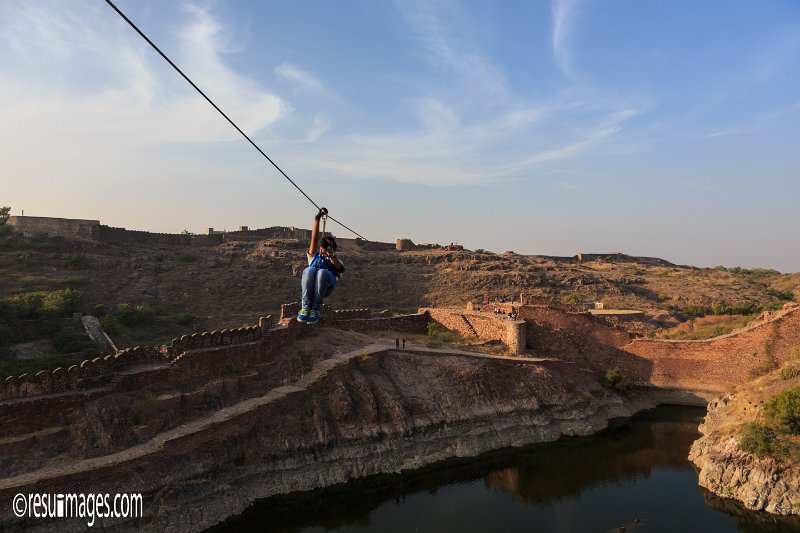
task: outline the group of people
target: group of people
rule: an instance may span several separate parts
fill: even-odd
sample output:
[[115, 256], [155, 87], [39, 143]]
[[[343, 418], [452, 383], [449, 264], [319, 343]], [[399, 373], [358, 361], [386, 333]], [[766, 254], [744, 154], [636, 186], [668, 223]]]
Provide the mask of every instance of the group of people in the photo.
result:
[[[512, 310], [506, 315], [512, 320], [516, 320], [516, 310], [512, 308]], [[504, 314], [504, 312], [498, 308], [496, 306], [494, 309], [494, 314], [497, 315]]]

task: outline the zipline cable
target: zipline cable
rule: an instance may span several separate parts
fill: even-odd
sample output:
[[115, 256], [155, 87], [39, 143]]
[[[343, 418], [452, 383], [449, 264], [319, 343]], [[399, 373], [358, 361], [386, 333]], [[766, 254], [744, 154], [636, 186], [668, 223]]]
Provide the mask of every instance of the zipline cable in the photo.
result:
[[[265, 158], [307, 199], [319, 210], [320, 208], [271, 158], [232, 120], [161, 50], [110, 0], [105, 1], [171, 66], [212, 106]], [[344, 228], [362, 239], [367, 240], [357, 232], [332, 217], [327, 217]]]

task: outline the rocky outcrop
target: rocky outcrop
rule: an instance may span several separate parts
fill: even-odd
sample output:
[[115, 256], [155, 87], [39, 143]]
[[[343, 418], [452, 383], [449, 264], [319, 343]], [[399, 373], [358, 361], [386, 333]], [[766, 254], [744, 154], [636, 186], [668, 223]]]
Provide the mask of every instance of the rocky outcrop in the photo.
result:
[[[145, 519], [118, 523], [101, 520], [101, 526], [118, 530], [200, 531], [248, 508], [256, 499], [335, 485], [369, 475], [410, 470], [450, 458], [469, 457], [497, 449], [553, 441], [564, 435], [590, 435], [606, 427], [609, 419], [630, 416], [654, 404], [646, 396], [624, 398], [600, 388], [595, 374], [565, 363], [491, 359], [442, 354], [387, 351], [372, 354], [364, 353], [328, 367], [317, 379], [312, 371], [272, 402], [252, 401], [253, 409], [230, 408], [236, 415], [214, 414], [218, 422], [201, 425], [166, 441], [154, 451], [104, 467], [49, 479], [39, 476], [35, 486], [38, 492], [69, 493], [91, 486], [92, 492], [124, 493], [143, 492]], [[40, 522], [14, 526], [42, 528], [55, 525]], [[71, 525], [58, 521], [59, 530], [69, 531]], [[24, 489], [17, 483], [14, 492]]]
[[699, 484], [721, 497], [738, 500], [747, 508], [753, 510], [761, 510], [780, 515], [800, 515], [800, 466], [789, 464], [770, 458], [760, 458], [738, 449], [736, 434], [725, 428], [730, 417], [726, 411], [733, 398], [731, 394], [711, 402], [708, 407], [708, 413], [704, 422], [699, 428], [702, 435], [691, 447], [689, 458], [699, 469]]

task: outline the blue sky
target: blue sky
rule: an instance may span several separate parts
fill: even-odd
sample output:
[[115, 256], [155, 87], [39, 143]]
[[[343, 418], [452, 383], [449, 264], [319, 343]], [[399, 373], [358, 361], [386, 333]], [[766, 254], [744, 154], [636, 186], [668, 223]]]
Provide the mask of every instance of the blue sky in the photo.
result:
[[[754, 2], [602, 0], [504, 1], [228, 1], [195, 3], [119, 0], [117, 4], [318, 203], [370, 240], [389, 241], [406, 236], [417, 242], [459, 242], [470, 248], [554, 255], [594, 252], [659, 256], [682, 264], [760, 266], [800, 272], [800, 209], [800, 4], [794, 0]], [[0, 1], [0, 162], [0, 203], [29, 215], [100, 219], [104, 224], [162, 232], [280, 225], [309, 226], [315, 209], [174, 72], [102, 0], [42, 1]]]

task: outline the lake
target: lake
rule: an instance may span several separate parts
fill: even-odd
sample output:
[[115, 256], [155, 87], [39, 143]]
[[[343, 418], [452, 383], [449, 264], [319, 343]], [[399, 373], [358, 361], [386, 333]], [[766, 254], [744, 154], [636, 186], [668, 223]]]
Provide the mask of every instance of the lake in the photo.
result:
[[259, 501], [244, 513], [211, 530], [217, 532], [274, 531], [309, 532], [408, 532], [535, 531], [572, 532], [602, 531], [653, 532], [731, 532], [800, 531], [800, 517], [787, 518], [748, 511], [733, 501], [720, 499], [697, 485], [697, 472], [687, 458], [689, 447], [699, 435], [697, 428], [705, 413], [703, 408], [661, 407], [620, 423], [593, 437], [562, 439], [555, 443], [494, 452], [470, 459], [449, 461], [404, 474], [376, 476], [330, 488]]

